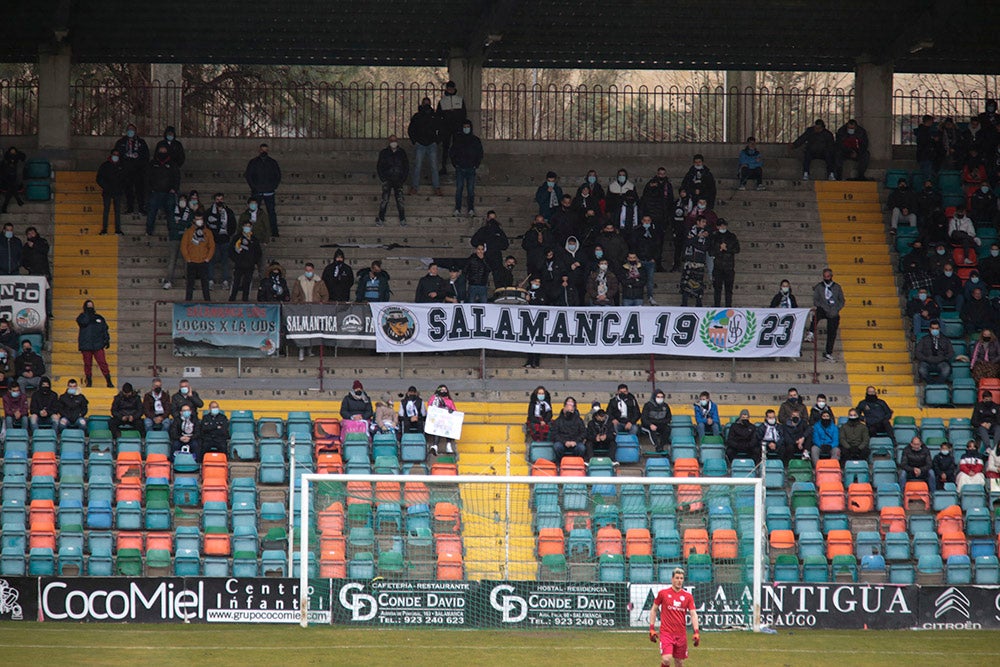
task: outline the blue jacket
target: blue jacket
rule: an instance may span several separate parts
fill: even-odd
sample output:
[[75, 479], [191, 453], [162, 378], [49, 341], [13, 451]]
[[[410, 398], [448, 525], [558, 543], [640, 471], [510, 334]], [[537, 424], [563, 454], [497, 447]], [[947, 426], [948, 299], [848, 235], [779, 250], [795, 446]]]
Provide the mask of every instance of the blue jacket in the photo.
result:
[[557, 183], [554, 188], [556, 206], [550, 206], [550, 195], [547, 185], [543, 184], [538, 187], [535, 198], [538, 208], [539, 213], [548, 221], [552, 216], [553, 212], [559, 208], [563, 194], [560, 187]]
[[831, 419], [828, 426], [824, 427], [823, 422], [818, 420], [813, 427], [813, 445], [820, 447], [828, 445], [834, 448], [839, 448], [839, 430], [836, 424]]
[[719, 415], [717, 406], [714, 402], [710, 401], [708, 407], [702, 408], [699, 403], [694, 404], [694, 413], [697, 424], [705, 424], [708, 417], [712, 419], [714, 424], [719, 424]]
[[763, 161], [761, 154], [759, 150], [755, 150], [752, 152], [747, 148], [745, 148], [739, 152], [739, 165], [748, 167], [750, 169], [754, 169], [762, 167]]

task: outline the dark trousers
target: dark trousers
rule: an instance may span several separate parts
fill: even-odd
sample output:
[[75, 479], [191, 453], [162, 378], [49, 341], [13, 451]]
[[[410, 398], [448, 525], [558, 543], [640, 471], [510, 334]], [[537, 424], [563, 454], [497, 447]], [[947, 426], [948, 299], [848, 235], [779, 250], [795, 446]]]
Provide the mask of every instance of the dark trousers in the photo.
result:
[[820, 319], [827, 319], [827, 336], [825, 350], [825, 354], [832, 355], [840, 320], [839, 316], [830, 317], [822, 309], [817, 309], [809, 328], [815, 335], [818, 325]]
[[714, 270], [713, 278], [714, 294], [714, 306], [719, 308], [723, 289], [725, 289], [725, 307], [731, 307], [732, 303], [735, 274], [734, 268], [724, 268], [716, 266]]
[[234, 275], [229, 300], [231, 302], [235, 301], [238, 293], [242, 291], [242, 300], [248, 302], [251, 283], [254, 272], [254, 267], [248, 269], [240, 268], [234, 268]]
[[656, 424], [657, 430], [653, 431], [645, 427], [642, 429], [648, 436], [656, 451], [661, 452], [671, 444], [671, 428], [669, 424]]
[[254, 197], [258, 200], [258, 205], [264, 205], [268, 212], [271, 236], [275, 237], [279, 236], [276, 212], [275, 209], [275, 192], [270, 194], [254, 193]]
[[166, 215], [168, 231], [174, 222], [174, 213], [177, 199], [176, 194], [165, 192], [154, 192], [149, 193], [146, 228], [147, 235], [153, 235], [157, 214], [162, 209]]
[[836, 167], [834, 155], [830, 152], [824, 151], [810, 151], [807, 147], [803, 156], [803, 172], [809, 172], [812, 160], [824, 160], [827, 172], [830, 173], [836, 173]]
[[104, 191], [102, 194], [103, 205], [102, 222], [102, 231], [106, 232], [108, 227], [109, 211], [113, 208], [114, 215], [115, 231], [117, 232], [121, 231], [120, 213], [121, 199], [121, 193], [114, 194]]
[[893, 429], [890, 421], [887, 419], [880, 422], [866, 422], [868, 427], [870, 436], [874, 437], [879, 435], [886, 434], [891, 439], [894, 444], [896, 443]]
[[677, 270], [681, 267], [687, 234], [687, 226], [683, 220], [678, 221], [674, 219], [673, 224], [674, 267], [673, 270]]
[[857, 163], [857, 179], [864, 179], [870, 160], [870, 153], [866, 151], [852, 158], [849, 151], [840, 150], [837, 154], [837, 166], [836, 173], [838, 178], [843, 178], [843, 173], [844, 163], [849, 160], [855, 160]]
[[135, 166], [126, 165], [122, 174], [122, 181], [126, 202], [126, 212], [131, 213], [137, 208], [142, 213], [146, 207], [146, 186], [144, 174], [144, 165], [139, 164]]
[[[187, 442], [188, 449], [192, 454], [197, 462], [201, 462], [202, 458], [202, 454], [200, 444], [197, 439], [192, 439], [188, 444]], [[178, 440], [172, 441], [172, 449], [170, 459], [172, 462], [177, 452], [181, 451], [184, 444]]]
[[186, 269], [185, 301], [190, 301], [193, 296], [194, 285], [196, 279], [200, 279], [201, 283], [203, 300], [210, 301], [209, 280], [209, 262], [200, 263], [188, 262]]
[[585, 456], [588, 461], [595, 456], [606, 456], [616, 462], [617, 447], [615, 439], [610, 441], [599, 442], [587, 441], [586, 445]]
[[395, 203], [399, 220], [402, 221], [406, 218], [405, 213], [403, 195], [403, 184], [385, 181], [380, 185], [382, 186], [378, 218], [379, 220], [384, 221], [386, 212], [388, 205], [390, 193], [394, 193]]
[[3, 204], [0, 207], [0, 212], [6, 213], [8, 209], [9, 203], [14, 198], [19, 206], [23, 206], [24, 202], [20, 195], [16, 185], [11, 187], [11, 189], [7, 190], [4, 196]]
[[132, 422], [123, 422], [119, 417], [112, 417], [109, 423], [109, 429], [116, 440], [120, 437], [122, 429], [133, 429], [139, 432], [140, 436], [145, 437], [145, 425], [141, 416], [136, 416]]
[[739, 181], [740, 185], [745, 185], [748, 180], [755, 180], [759, 185], [762, 184], [762, 167], [751, 168], [745, 165], [741, 165], [739, 169]]

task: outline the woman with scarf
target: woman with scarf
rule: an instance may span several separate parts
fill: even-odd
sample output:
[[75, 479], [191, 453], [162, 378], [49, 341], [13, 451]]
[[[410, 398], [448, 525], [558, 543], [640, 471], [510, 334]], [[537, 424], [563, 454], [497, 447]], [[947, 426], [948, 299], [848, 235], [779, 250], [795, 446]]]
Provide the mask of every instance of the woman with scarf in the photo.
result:
[[[427, 403], [428, 408], [435, 407], [448, 410], [449, 414], [457, 409], [446, 385], [440, 385]], [[439, 450], [439, 446], [442, 440], [445, 440], [445, 454], [450, 455], [455, 455], [455, 445], [454, 441], [443, 438], [437, 435], [432, 435], [432, 439], [429, 448], [430, 453], [437, 457]]]
[[1000, 378], [1000, 346], [991, 329], [984, 329], [981, 333], [979, 338], [973, 346], [970, 362], [971, 374], [977, 382], [985, 378]]
[[532, 441], [537, 442], [547, 440], [553, 414], [551, 396], [544, 386], [538, 386], [531, 396], [529, 402], [526, 430]]

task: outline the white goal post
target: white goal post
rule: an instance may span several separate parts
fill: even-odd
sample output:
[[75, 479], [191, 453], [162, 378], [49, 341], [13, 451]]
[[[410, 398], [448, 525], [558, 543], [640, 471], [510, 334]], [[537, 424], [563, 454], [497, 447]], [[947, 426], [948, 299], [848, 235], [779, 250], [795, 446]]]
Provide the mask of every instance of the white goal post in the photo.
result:
[[[300, 483], [296, 489], [299, 512], [298, 549], [301, 626], [308, 627], [310, 563], [310, 527], [316, 524], [315, 515], [324, 508], [314, 506], [314, 492], [324, 483], [335, 483], [337, 487], [358, 489], [361, 482], [376, 490], [376, 483], [398, 484], [402, 490], [406, 484], [425, 485], [429, 489], [446, 487], [463, 490], [454, 498], [474, 498], [474, 489], [480, 487], [489, 492], [489, 516], [469, 518], [480, 519], [479, 526], [493, 522], [498, 540], [505, 543], [497, 548], [497, 562], [510, 557], [511, 543], [518, 540], [511, 538], [511, 527], [525, 529], [525, 515], [533, 517], [533, 500], [538, 486], [558, 487], [557, 494], [563, 494], [568, 486], [602, 487], [615, 498], [624, 497], [625, 487], [645, 487], [642, 493], [651, 497], [665, 487], [676, 487], [668, 494], [683, 494], [681, 487], [705, 489], [696, 502], [700, 508], [710, 502], [700, 498], [741, 496], [743, 504], [741, 513], [749, 529], [751, 490], [752, 494], [752, 578], [748, 551], [733, 568], [746, 573], [744, 580], [751, 589], [752, 607], [747, 609], [748, 627], [755, 632], [759, 631], [762, 588], [766, 578], [765, 486], [761, 477], [643, 477], [621, 476], [598, 477], [544, 476], [330, 474], [305, 473], [298, 476]], [[692, 504], [679, 499], [673, 510], [676, 518], [687, 512], [686, 516], [707, 522], [707, 514], [694, 516]], [[744, 488], [745, 492], [727, 494], [725, 487]], [[478, 573], [465, 577], [471, 580], [489, 578]], [[374, 503], [376, 491], [372, 491], [369, 502]], [[294, 570], [289, 562], [289, 574], [293, 576]], [[522, 534], [520, 545], [523, 552], [524, 538]], [[289, 545], [295, 534], [289, 532]], [[612, 495], [607, 486], [615, 487]], [[534, 540], [530, 531], [527, 539]]]

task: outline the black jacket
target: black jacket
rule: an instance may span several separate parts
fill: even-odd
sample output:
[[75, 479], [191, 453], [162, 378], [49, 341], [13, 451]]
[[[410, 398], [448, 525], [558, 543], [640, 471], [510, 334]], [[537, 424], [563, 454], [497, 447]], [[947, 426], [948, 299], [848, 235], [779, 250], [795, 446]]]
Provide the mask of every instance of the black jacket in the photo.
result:
[[462, 273], [469, 285], [476, 286], [486, 286], [489, 282], [489, 277], [491, 272], [489, 264], [485, 261], [485, 257], [481, 259], [474, 253], [468, 259]]
[[109, 159], [99, 166], [96, 176], [96, 181], [98, 185], [106, 194], [113, 195], [119, 195], [124, 192], [123, 179], [124, 168], [121, 163], [115, 163]]
[[58, 394], [50, 389], [44, 391], [41, 387], [34, 392], [31, 398], [29, 406], [29, 413], [33, 415], [39, 415], [42, 410], [47, 411], [49, 416], [59, 412], [60, 408], [60, 398]]
[[661, 179], [655, 176], [645, 183], [639, 203], [642, 214], [648, 215], [653, 219], [654, 223], [661, 224], [666, 220], [667, 213], [672, 207], [675, 198], [672, 185], [668, 177]]
[[111, 408], [111, 416], [115, 418], [130, 417], [137, 419], [143, 417], [143, 412], [142, 399], [138, 393], [133, 392], [130, 396], [126, 396], [122, 393], [117, 394], [113, 400]]
[[248, 162], [245, 172], [245, 179], [252, 193], [266, 193], [273, 192], [279, 187], [281, 180], [281, 171], [277, 161], [268, 155], [259, 155]]
[[221, 412], [217, 415], [205, 414], [201, 422], [202, 445], [214, 445], [218, 447], [225, 447], [229, 440], [229, 419]]
[[343, 399], [341, 404], [340, 413], [342, 419], [351, 419], [353, 415], [361, 415], [362, 419], [371, 420], [374, 414], [371, 400], [364, 391], [361, 398], [356, 397], [353, 393], [348, 393]]
[[867, 396], [856, 405], [856, 410], [861, 418], [869, 425], [879, 423], [890, 420], [893, 414], [892, 410], [884, 400], [877, 397], [870, 399]]
[[[448, 282], [440, 276], [432, 276], [428, 274], [420, 278], [417, 285], [415, 299], [415, 303], [443, 302], [445, 297], [446, 288], [448, 287]], [[436, 296], [432, 297], [429, 295], [433, 292]]]
[[21, 266], [26, 269], [29, 275], [50, 276], [51, 271], [48, 254], [49, 254], [49, 243], [42, 236], [37, 236], [33, 239], [27, 239], [22, 243], [21, 258]]
[[452, 163], [456, 168], [467, 169], [474, 169], [479, 167], [482, 161], [484, 154], [482, 143], [478, 137], [471, 133], [466, 135], [461, 129], [453, 136], [450, 152], [450, 158]]
[[122, 136], [115, 144], [114, 149], [118, 151], [123, 165], [126, 171], [131, 172], [140, 171], [145, 168], [150, 158], [148, 144], [140, 137], [136, 136], [130, 140], [127, 136]]
[[45, 375], [46, 370], [43, 358], [33, 351], [26, 353], [22, 352], [15, 360], [15, 371], [18, 377], [23, 375], [26, 370], [30, 370], [34, 376], [39, 378]]
[[204, 402], [200, 397], [197, 392], [192, 390], [186, 397], [179, 391], [171, 397], [170, 404], [171, 415], [175, 420], [179, 420], [181, 409], [185, 403], [191, 407], [193, 416], [196, 418], [198, 417], [198, 410], [204, 406]]
[[700, 171], [692, 165], [684, 176], [681, 186], [692, 198], [696, 202], [698, 198], [702, 197], [706, 198], [709, 208], [714, 208], [716, 193], [716, 181], [712, 173], [706, 165]]
[[155, 158], [150, 162], [147, 174], [148, 183], [150, 192], [165, 193], [172, 191], [177, 192], [180, 186], [180, 168], [169, 159], [165, 160], [161, 160]]
[[379, 152], [377, 163], [377, 175], [382, 182], [387, 182], [398, 186], [404, 183], [409, 173], [409, 165], [408, 158], [404, 150], [398, 147], [395, 151], [389, 147], [385, 147]]
[[907, 208], [910, 213], [919, 213], [920, 203], [917, 193], [908, 187], [904, 189], [898, 187], [891, 192], [887, 198], [886, 205], [887, 210]]
[[107, 324], [104, 317], [94, 312], [83, 311], [76, 319], [79, 328], [78, 339], [78, 350], [83, 351], [96, 351], [110, 347], [110, 336]]
[[911, 446], [907, 445], [902, 450], [899, 468], [912, 475], [914, 468], [921, 468], [921, 474], [930, 470], [932, 465], [932, 459], [929, 449], [923, 444], [918, 450], [914, 451]]
[[[781, 306], [782, 302], [786, 295], [782, 294], [779, 290], [772, 299], [770, 303], [770, 308], [777, 308]], [[797, 300], [793, 293], [789, 292], [787, 296], [790, 302], [791, 308], [797, 308]]]
[[645, 404], [642, 411], [641, 420], [643, 427], [648, 428], [652, 423], [659, 427], [670, 424], [672, 420], [672, 414], [668, 404], [665, 400], [661, 405], [652, 400]]
[[[171, 441], [179, 441], [181, 436], [185, 434], [182, 431], [183, 421], [178, 414], [171, 422], [169, 430], [169, 434]], [[201, 424], [196, 412], [192, 410], [192, 415], [191, 420], [193, 427], [191, 434], [192, 440], [199, 440], [201, 435]]]
[[573, 442], [582, 443], [586, 440], [588, 433], [587, 427], [580, 416], [579, 412], [575, 411], [568, 416], [561, 411], [558, 418], [552, 421], [549, 432], [548, 437], [552, 442]]
[[486, 253], [488, 257], [493, 256], [499, 261], [501, 253], [509, 248], [510, 243], [508, 238], [498, 221], [488, 221], [474, 233], [470, 241], [470, 245], [474, 248], [479, 245], [484, 245]]
[[329, 264], [325, 267], [321, 277], [327, 288], [330, 300], [333, 302], [351, 302], [351, 288], [355, 281], [353, 269], [344, 262], [337, 263], [336, 261]]
[[975, 405], [971, 419], [973, 428], [978, 428], [983, 422], [988, 423], [991, 427], [999, 421], [1000, 417], [1000, 403], [992, 401], [988, 403], [984, 402], [980, 402]]
[[867, 131], [861, 125], [856, 125], [854, 135], [848, 134], [848, 127], [846, 123], [836, 131], [835, 138], [838, 147], [849, 137], [853, 137], [859, 141], [858, 152], [861, 154], [868, 152], [869, 142]]
[[158, 142], [154, 148], [154, 154], [162, 147], [167, 148], [169, 154], [172, 162], [178, 167], [182, 167], [186, 160], [186, 152], [181, 142], [175, 138], [173, 141], [167, 141], [165, 137]]
[[796, 148], [806, 145], [806, 150], [811, 154], [828, 153], [833, 151], [835, 144], [835, 139], [833, 134], [828, 130], [824, 129], [817, 132], [812, 125], [804, 131], [793, 143], [793, 147]]
[[[603, 446], [607, 447], [616, 442], [616, 430], [609, 415], [609, 419], [602, 423], [596, 419], [592, 419], [586, 427], [586, 441], [591, 447], [598, 442], [596, 437], [604, 433], [608, 437], [604, 442]], [[559, 420], [556, 420], [553, 425], [557, 424]]]
[[440, 128], [440, 119], [434, 112], [432, 107], [422, 107], [419, 111], [412, 116], [407, 130], [408, 136], [413, 144], [419, 144], [423, 146], [428, 146], [435, 143], [439, 140]]
[[726, 441], [726, 449], [732, 448], [739, 453], [745, 453], [752, 454], [760, 449], [759, 441], [757, 435], [757, 428], [749, 421], [738, 420], [730, 426], [728, 435]]
[[71, 424], [79, 419], [86, 416], [88, 411], [88, 402], [85, 396], [79, 393], [72, 395], [65, 393], [59, 397], [57, 412], [64, 418], [68, 419]]
[[[238, 225], [238, 219], [233, 210], [225, 205], [217, 209], [215, 204], [205, 210], [205, 216], [206, 226], [214, 233], [217, 247], [219, 243], [228, 243], [228, 239], [234, 239], [240, 231]], [[225, 213], [226, 223], [222, 224], [223, 213]]]
[[[740, 244], [737, 236], [729, 230], [724, 234], [719, 232], [713, 233], [709, 240], [710, 242], [709, 255], [716, 259], [714, 265], [715, 269], [734, 270], [735, 266], [735, 256], [740, 253]], [[721, 249], [722, 244], [726, 244], [726, 250]]]
[[619, 396], [616, 394], [610, 398], [606, 409], [609, 417], [609, 421], [617, 421], [623, 423], [628, 422], [635, 423], [639, 420], [640, 414], [640, 408], [634, 395], [628, 392], [623, 399], [624, 405], [624, 410], [620, 409], [619, 402]]
[[235, 269], [246, 270], [252, 270], [259, 264], [262, 254], [262, 248], [256, 236], [252, 236], [248, 238], [240, 234], [239, 238], [228, 241], [230, 258], [231, 258]]

